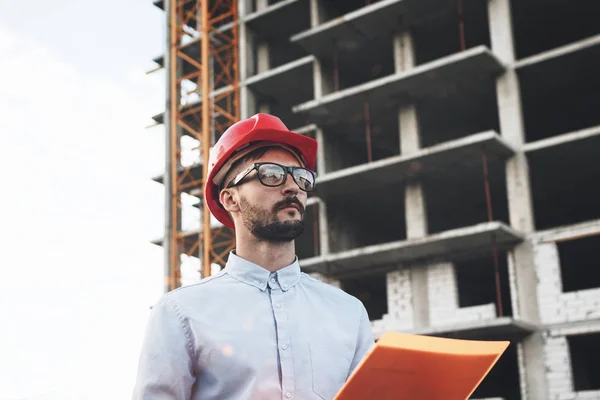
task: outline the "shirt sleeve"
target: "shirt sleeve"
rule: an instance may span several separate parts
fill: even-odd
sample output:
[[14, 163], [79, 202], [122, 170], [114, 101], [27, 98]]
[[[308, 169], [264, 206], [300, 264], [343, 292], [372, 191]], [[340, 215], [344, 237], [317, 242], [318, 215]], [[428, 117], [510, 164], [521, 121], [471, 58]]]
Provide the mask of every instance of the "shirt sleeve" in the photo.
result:
[[358, 334], [357, 339], [357, 345], [348, 376], [349, 377], [354, 370], [375, 344], [371, 325], [368, 314], [362, 302], [359, 300], [359, 313], [360, 313]]
[[136, 380], [133, 395], [133, 400], [189, 400], [195, 379], [194, 372], [194, 345], [188, 323], [177, 306], [169, 299], [165, 297], [153, 307], [148, 321], [141, 349]]

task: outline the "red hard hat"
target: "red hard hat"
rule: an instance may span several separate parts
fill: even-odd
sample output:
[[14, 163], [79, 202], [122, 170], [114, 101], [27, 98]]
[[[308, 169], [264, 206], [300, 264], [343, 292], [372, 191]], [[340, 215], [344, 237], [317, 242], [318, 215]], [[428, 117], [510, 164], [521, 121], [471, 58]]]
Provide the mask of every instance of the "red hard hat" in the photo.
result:
[[290, 131], [278, 117], [263, 113], [259, 113], [249, 118], [238, 121], [226, 130], [211, 150], [210, 155], [206, 182], [204, 186], [204, 198], [211, 213], [222, 223], [234, 230], [234, 224], [228, 213], [221, 205], [219, 199], [219, 185], [230, 167], [233, 160], [241, 157], [244, 149], [254, 148], [253, 144], [260, 142], [265, 145], [275, 144], [289, 147], [296, 151], [307, 168], [314, 170], [316, 161], [317, 141], [309, 137]]

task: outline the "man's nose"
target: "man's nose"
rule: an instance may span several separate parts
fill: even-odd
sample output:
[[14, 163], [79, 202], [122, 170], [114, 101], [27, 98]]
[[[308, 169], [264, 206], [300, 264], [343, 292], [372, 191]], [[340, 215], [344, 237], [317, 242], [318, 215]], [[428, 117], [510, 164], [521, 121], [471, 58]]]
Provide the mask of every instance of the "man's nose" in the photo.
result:
[[282, 186], [282, 190], [284, 194], [298, 193], [300, 189], [299, 190], [299, 186], [296, 183], [293, 178], [289, 173], [286, 178], [286, 180]]

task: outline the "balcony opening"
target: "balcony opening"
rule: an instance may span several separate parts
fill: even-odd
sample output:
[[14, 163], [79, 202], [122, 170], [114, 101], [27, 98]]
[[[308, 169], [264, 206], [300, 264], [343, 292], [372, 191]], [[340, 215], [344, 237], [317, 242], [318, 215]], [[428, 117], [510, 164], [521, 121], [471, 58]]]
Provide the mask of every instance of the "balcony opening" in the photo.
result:
[[307, 55], [307, 52], [302, 48], [293, 44], [286, 38], [273, 38], [269, 39], [269, 68], [272, 69], [288, 63], [301, 58]]
[[562, 281], [562, 292], [570, 292], [591, 289], [600, 288], [600, 270], [598, 267], [597, 254], [600, 247], [600, 235], [596, 235], [557, 243], [560, 261], [560, 266]]
[[333, 197], [328, 201], [327, 213], [329, 226], [330, 248], [331, 252], [339, 252], [367, 246], [405, 239], [404, 209], [403, 190], [400, 185], [381, 187], [375, 190], [361, 191], [360, 187], [349, 187], [346, 194]]
[[309, 205], [305, 208], [304, 221], [304, 230], [302, 234], [295, 239], [296, 253], [300, 260], [318, 256], [320, 255], [319, 248], [319, 241], [320, 239], [318, 230], [319, 226], [318, 218], [319, 208], [318, 203], [313, 203], [315, 204]]
[[529, 161], [529, 167], [536, 229], [545, 229], [588, 221], [600, 218], [600, 184], [600, 163], [598, 163], [598, 148], [600, 148], [600, 133], [585, 138], [543, 148], [532, 151], [526, 153]]
[[416, 104], [419, 121], [421, 141], [421, 147], [427, 147], [473, 134], [489, 130], [500, 132], [497, 107], [495, 83], [490, 80], [473, 85], [462, 85], [440, 93], [433, 97], [421, 100]]
[[388, 311], [386, 274], [378, 274], [365, 277], [350, 279], [344, 279], [340, 280], [342, 289], [362, 301], [366, 309], [371, 321], [380, 320]]
[[[446, 166], [437, 173], [427, 176], [422, 180], [424, 190], [427, 213], [429, 233], [435, 233], [482, 223], [489, 222], [484, 176], [483, 161], [480, 152], [476, 152], [470, 157], [463, 157], [452, 165]], [[495, 160], [489, 156], [487, 158], [489, 187], [490, 191], [490, 207], [493, 221], [499, 221], [508, 223], [508, 206], [506, 188], [505, 166], [503, 160]]]
[[600, 333], [595, 333], [591, 334], [587, 334], [567, 336], [567, 341], [569, 348], [571, 363], [573, 382], [573, 388], [575, 392], [600, 390], [600, 374], [597, 372], [600, 371]]
[[527, 143], [575, 131], [600, 125], [600, 115], [597, 111], [600, 107], [600, 80], [598, 76], [598, 46], [582, 49], [576, 52], [552, 58], [533, 64], [523, 66], [517, 69], [521, 88], [523, 115]]
[[[411, 26], [414, 26], [413, 31], [417, 65], [429, 62], [445, 56], [460, 52], [464, 45], [464, 50], [481, 45], [491, 47], [489, 33], [487, 2], [476, 0], [462, 0], [462, 20], [459, 16], [461, 9], [456, 1], [448, 2], [444, 5], [436, 3], [434, 8], [431, 3], [428, 11], [422, 11], [415, 21], [411, 21]], [[461, 36], [461, 29], [465, 32]]]
[[517, 348], [516, 343], [512, 343], [506, 350], [478, 387], [469, 398], [475, 399], [496, 398], [516, 400], [521, 399], [519, 371], [518, 363]]
[[575, 42], [600, 33], [600, 27], [597, 17], [600, 13], [600, 2], [593, 0], [582, 0], [575, 3], [570, 0], [511, 0], [512, 21], [516, 55], [518, 59], [524, 58], [533, 55]]
[[329, 88], [328, 92], [334, 92], [356, 86], [394, 73], [393, 38], [388, 34], [373, 37], [361, 44], [347, 43], [349, 49], [335, 51], [326, 57], [320, 57], [321, 66], [329, 81]]
[[[459, 308], [491, 304], [495, 304], [497, 315], [499, 315], [498, 298], [496, 286], [495, 265], [491, 244], [489, 250], [486, 254], [482, 254], [477, 257], [471, 257], [454, 261], [458, 290]], [[502, 309], [502, 316], [512, 316], [512, 308], [508, 275], [507, 257], [505, 252], [498, 251], [498, 265], [500, 289], [500, 294]]]
[[326, 156], [325, 168], [328, 173], [354, 166], [369, 163], [369, 156], [372, 162], [399, 154], [399, 137], [397, 112], [376, 107], [368, 106], [368, 115], [369, 127], [367, 127], [363, 103], [363, 110], [348, 110], [348, 117], [345, 122], [323, 128], [324, 134], [324, 148]]

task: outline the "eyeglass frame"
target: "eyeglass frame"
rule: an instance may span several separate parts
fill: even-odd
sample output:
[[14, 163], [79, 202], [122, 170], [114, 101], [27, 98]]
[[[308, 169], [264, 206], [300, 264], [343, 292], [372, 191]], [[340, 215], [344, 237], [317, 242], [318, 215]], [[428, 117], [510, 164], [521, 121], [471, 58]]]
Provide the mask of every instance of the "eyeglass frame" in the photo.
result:
[[[299, 189], [305, 192], [313, 192], [316, 184], [317, 173], [310, 169], [304, 167], [292, 166], [286, 166], [278, 163], [272, 162], [257, 162], [259, 163], [254, 163], [249, 166], [244, 170], [237, 174], [229, 183], [225, 188], [230, 188], [235, 186], [239, 184], [248, 174], [254, 170], [257, 170], [257, 177], [259, 181], [263, 186], [270, 187], [278, 187], [283, 185], [287, 181], [288, 175], [292, 177], [293, 181], [295, 182]], [[258, 173], [258, 169], [261, 166], [267, 164], [275, 165], [281, 167], [284, 171], [284, 176], [281, 183], [277, 185], [268, 185], [262, 182]], [[313, 186], [313, 190], [309, 191], [305, 190], [301, 186], [296, 180], [293, 174], [294, 170], [305, 170], [312, 174], [314, 181]]]

